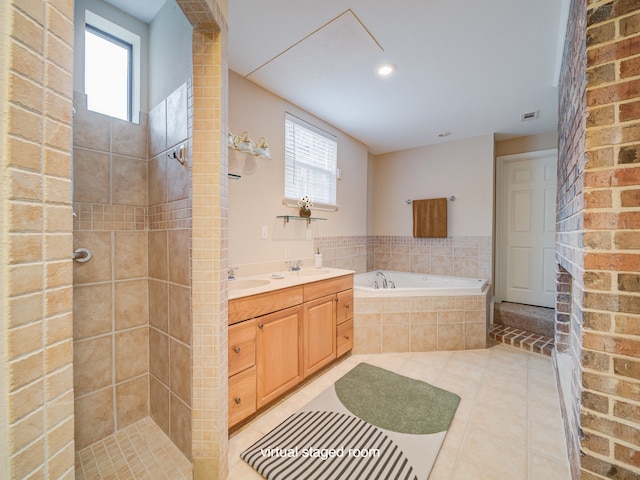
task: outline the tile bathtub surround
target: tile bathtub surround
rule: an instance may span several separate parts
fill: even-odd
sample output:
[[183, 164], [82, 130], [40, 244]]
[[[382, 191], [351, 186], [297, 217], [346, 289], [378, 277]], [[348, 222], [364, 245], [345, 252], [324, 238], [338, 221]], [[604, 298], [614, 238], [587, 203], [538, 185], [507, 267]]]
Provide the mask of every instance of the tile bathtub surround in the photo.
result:
[[0, 8], [3, 26], [0, 51], [3, 67], [2, 94], [3, 115], [0, 121], [0, 142], [3, 146], [1, 165], [0, 209], [3, 213], [0, 223], [0, 276], [3, 290], [0, 305], [0, 337], [4, 345], [0, 363], [3, 372], [0, 384], [2, 411], [0, 429], [3, 433], [2, 476], [8, 480], [30, 478], [57, 478], [69, 480], [74, 477], [73, 446], [73, 417], [72, 272], [70, 255], [71, 247], [71, 146], [73, 3], [46, 1], [39, 2], [6, 1]]
[[300, 408], [360, 362], [367, 362], [409, 377], [425, 381], [460, 395], [461, 401], [429, 478], [459, 480], [477, 479], [498, 480], [531, 480], [540, 479], [571, 480], [557, 390], [550, 357], [529, 353], [503, 344], [481, 350], [416, 353], [389, 353], [373, 355], [351, 355], [283, 400], [231, 435], [229, 453], [230, 479], [257, 480], [262, 478], [259, 474], [239, 458], [239, 454]]
[[482, 295], [441, 297], [360, 297], [356, 294], [354, 301], [354, 353], [415, 352], [474, 349], [485, 348], [487, 344], [487, 293]]
[[373, 256], [373, 269], [390, 270], [472, 278], [492, 279], [492, 236], [472, 236], [440, 238], [415, 238], [408, 236], [373, 236], [373, 247], [368, 247], [368, 254]]

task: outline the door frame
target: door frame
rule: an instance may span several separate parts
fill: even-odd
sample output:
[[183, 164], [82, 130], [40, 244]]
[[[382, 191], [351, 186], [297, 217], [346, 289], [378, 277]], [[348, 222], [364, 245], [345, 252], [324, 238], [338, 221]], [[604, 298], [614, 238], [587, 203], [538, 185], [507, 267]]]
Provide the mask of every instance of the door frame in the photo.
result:
[[511, 162], [523, 160], [535, 160], [553, 155], [558, 156], [558, 149], [548, 149], [508, 155], [496, 157], [496, 213], [495, 258], [495, 275], [494, 302], [502, 302], [505, 297], [506, 277], [506, 264], [502, 254], [503, 248], [506, 244], [506, 237], [504, 217], [504, 173], [505, 165]]

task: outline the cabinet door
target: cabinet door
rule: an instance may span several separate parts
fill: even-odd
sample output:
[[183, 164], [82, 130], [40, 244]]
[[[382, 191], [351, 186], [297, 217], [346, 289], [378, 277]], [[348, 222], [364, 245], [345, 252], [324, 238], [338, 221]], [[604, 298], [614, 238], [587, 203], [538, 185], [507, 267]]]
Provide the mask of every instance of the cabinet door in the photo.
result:
[[304, 354], [304, 375], [305, 377], [316, 371], [331, 362], [336, 358], [336, 295], [329, 295], [303, 304], [304, 310], [303, 330], [304, 346], [303, 350]]
[[257, 404], [259, 408], [288, 390], [300, 382], [303, 377], [301, 348], [302, 344], [302, 306], [296, 306], [277, 312], [256, 319], [258, 327], [256, 339], [257, 353], [256, 361], [257, 373]]
[[337, 324], [339, 325], [353, 318], [353, 310], [354, 296], [353, 289], [349, 289], [338, 293], [337, 296]]

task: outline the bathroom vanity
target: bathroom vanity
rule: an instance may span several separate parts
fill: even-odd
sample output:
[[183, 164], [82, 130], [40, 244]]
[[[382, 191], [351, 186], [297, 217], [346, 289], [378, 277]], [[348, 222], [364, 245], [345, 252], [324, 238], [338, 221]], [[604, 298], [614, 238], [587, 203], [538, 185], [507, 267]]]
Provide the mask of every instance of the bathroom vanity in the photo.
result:
[[228, 388], [229, 428], [237, 424], [295, 387], [304, 380], [349, 351], [353, 348], [353, 271], [337, 269], [309, 270], [297, 272], [288, 272], [280, 279], [271, 281], [268, 276], [254, 276], [237, 281], [241, 288], [230, 286], [230, 299], [228, 305], [228, 337], [229, 380]]

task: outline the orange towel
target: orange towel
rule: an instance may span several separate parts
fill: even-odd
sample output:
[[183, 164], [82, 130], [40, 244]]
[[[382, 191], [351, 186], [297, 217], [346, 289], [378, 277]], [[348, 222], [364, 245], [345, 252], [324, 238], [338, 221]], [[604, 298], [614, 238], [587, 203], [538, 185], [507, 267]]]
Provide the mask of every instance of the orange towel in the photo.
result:
[[429, 199], [413, 200], [412, 204], [413, 210], [413, 237], [439, 238], [443, 238], [447, 237], [447, 198], [437, 198], [435, 199]]

